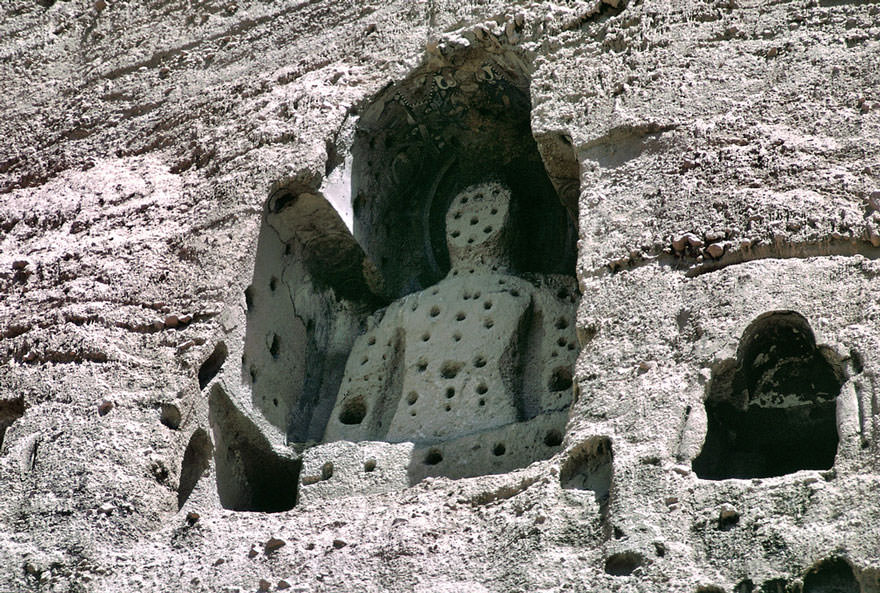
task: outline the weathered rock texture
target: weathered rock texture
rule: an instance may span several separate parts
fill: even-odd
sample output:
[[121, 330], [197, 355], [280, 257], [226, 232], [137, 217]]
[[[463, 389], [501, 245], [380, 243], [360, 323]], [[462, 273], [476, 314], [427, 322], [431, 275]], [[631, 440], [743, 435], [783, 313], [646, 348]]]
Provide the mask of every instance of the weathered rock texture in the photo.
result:
[[[497, 591], [880, 592], [880, 114], [880, 4], [842, 0], [590, 2], [586, 1], [170, 2], [8, 0], [0, 20], [0, 555], [0, 591]], [[437, 284], [449, 271], [443, 222], [450, 199], [467, 185], [492, 180], [505, 183], [525, 212], [513, 257], [522, 273], [576, 276], [578, 354], [562, 441], [524, 468], [471, 478], [427, 477], [413, 485], [406, 469], [418, 444], [338, 441], [322, 444], [352, 347], [373, 313]]]

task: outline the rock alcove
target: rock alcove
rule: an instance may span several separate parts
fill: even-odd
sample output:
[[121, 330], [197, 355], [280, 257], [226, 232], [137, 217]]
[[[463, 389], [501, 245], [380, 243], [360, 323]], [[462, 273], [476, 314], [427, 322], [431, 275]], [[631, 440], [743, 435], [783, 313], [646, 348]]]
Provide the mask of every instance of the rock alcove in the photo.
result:
[[[305, 182], [285, 182], [274, 189], [265, 209], [252, 282], [243, 295], [248, 316], [240, 384], [250, 393], [251, 411], [232, 413], [234, 397], [213, 392], [218, 487], [237, 508], [253, 508], [243, 447], [225, 457], [226, 471], [219, 468], [225, 445], [246, 433], [248, 443], [260, 443], [254, 428], [264, 420], [284, 435], [292, 451], [310, 451], [321, 441], [412, 443], [405, 483], [414, 483], [429, 475], [456, 477], [504, 472], [553, 455], [561, 447], [572, 391], [572, 366], [579, 350], [573, 327], [578, 290], [574, 278], [578, 166], [569, 142], [563, 134], [543, 135], [540, 148], [530, 130], [529, 75], [522, 59], [512, 53], [492, 54], [471, 47], [441, 58], [430, 58], [403, 81], [382, 91], [362, 112], [351, 145], [352, 231], [319, 190]], [[329, 456], [318, 463], [315, 476], [303, 476], [302, 485], [339, 481], [349, 466], [373, 481], [382, 479], [384, 461], [369, 460], [348, 464]], [[454, 264], [456, 233], [464, 249], [498, 233], [501, 252], [477, 274], [483, 256]], [[353, 392], [345, 387], [359, 374], [383, 388]], [[472, 201], [455, 217], [449, 207], [468, 192]], [[393, 312], [406, 307], [414, 319], [390, 325]], [[455, 276], [455, 288], [440, 294], [437, 283]], [[478, 196], [486, 198], [485, 212], [471, 212]], [[467, 417], [487, 420], [465, 428]], [[250, 414], [262, 415], [262, 420], [242, 420]], [[435, 377], [411, 386], [416, 377]]]
[[693, 462], [693, 468], [699, 478], [715, 480], [734, 478], [763, 478], [783, 475], [806, 469], [823, 470], [832, 468], [837, 450], [838, 440], [836, 405], [842, 382], [841, 373], [830, 352], [818, 346], [809, 324], [804, 317], [794, 311], [777, 311], [760, 316], [745, 329], [735, 361], [727, 361], [711, 380], [705, 404], [708, 420], [708, 430], [702, 450]]
[[325, 440], [412, 442], [414, 446], [407, 473], [410, 484], [432, 474], [454, 478], [509, 471], [559, 451], [571, 400], [572, 366], [578, 351], [573, 322], [578, 290], [573, 278], [576, 244], [577, 160], [563, 135], [547, 135], [540, 150], [530, 128], [529, 75], [522, 59], [511, 52], [493, 54], [473, 47], [431, 58], [404, 81], [383, 91], [364, 111], [353, 144], [352, 188], [355, 236], [382, 279], [382, 294], [393, 304], [370, 322], [352, 349], [334, 411], [327, 426]]

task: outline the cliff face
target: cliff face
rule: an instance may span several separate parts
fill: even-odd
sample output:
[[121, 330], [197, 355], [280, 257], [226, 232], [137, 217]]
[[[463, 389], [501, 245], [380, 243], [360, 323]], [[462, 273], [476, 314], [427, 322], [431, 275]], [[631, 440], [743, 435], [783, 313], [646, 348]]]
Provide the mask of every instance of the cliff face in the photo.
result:
[[[681, 591], [685, 592], [880, 591], [880, 300], [880, 4], [824, 0], [781, 2], [411, 2], [5, 2], [0, 33], [0, 480], [0, 591]], [[497, 362], [516, 401], [510, 432], [463, 436], [500, 459], [528, 437], [540, 448], [520, 462], [445, 472], [452, 449], [371, 434], [369, 442], [322, 442], [328, 421], [352, 426], [372, 410], [334, 409], [355, 339], [366, 340], [384, 315], [451, 274], [444, 239], [446, 207], [466, 184], [497, 180], [511, 188], [519, 223], [510, 245], [520, 280], [576, 302], [575, 337], [558, 348], [580, 350], [574, 367], [517, 368], [542, 328], [535, 304], [524, 305]], [[529, 411], [530, 376], [560, 398], [561, 423], [522, 432], [543, 416]], [[455, 369], [459, 399], [472, 385]], [[458, 349], [437, 346], [438, 365]], [[391, 355], [387, 373], [407, 365]]]

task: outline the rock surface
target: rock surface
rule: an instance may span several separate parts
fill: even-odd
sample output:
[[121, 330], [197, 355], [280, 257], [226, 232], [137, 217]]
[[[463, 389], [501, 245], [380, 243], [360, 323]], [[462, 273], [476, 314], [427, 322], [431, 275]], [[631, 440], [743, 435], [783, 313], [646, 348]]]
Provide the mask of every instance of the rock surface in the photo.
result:
[[[0, 591], [583, 591], [880, 592], [880, 273], [877, 210], [880, 184], [880, 5], [846, 0], [738, 1], [403, 1], [170, 2], [9, 0], [0, 24], [0, 441]], [[410, 456], [406, 445], [337, 444], [349, 470], [376, 475], [381, 487], [346, 496], [345, 471], [327, 471], [308, 456], [321, 438], [352, 341], [370, 312], [442, 278], [429, 202], [487, 162], [512, 179], [533, 180], [534, 220], [557, 230], [523, 248], [520, 261], [566, 269], [575, 250], [563, 214], [577, 219], [578, 343], [571, 408], [557, 454], [508, 473], [460, 479], [430, 476], [411, 486], [381, 464]], [[833, 466], [769, 476], [704, 480], [691, 467], [707, 440], [707, 398], [735, 363], [755, 321], [769, 312], [800, 314], [840, 384], [834, 411], [838, 440]], [[298, 476], [319, 480], [298, 494]], [[389, 242], [404, 227], [411, 242]], [[298, 225], [304, 212], [322, 225]]]

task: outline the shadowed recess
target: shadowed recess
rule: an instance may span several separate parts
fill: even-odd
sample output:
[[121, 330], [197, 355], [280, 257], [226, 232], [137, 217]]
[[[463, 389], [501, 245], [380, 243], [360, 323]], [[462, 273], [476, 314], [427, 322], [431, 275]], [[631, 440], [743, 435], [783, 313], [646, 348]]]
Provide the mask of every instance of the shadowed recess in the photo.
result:
[[222, 342], [218, 342], [214, 349], [207, 359], [203, 362], [198, 371], [198, 378], [200, 389], [205, 389], [212, 379], [218, 374], [228, 355], [228, 350], [226, 344]]
[[496, 179], [512, 189], [513, 232], [525, 239], [516, 243], [513, 255], [515, 267], [522, 272], [573, 274], [576, 249], [575, 211], [567, 211], [558, 192], [565, 194], [565, 202], [575, 210], [579, 176], [572, 146], [558, 135], [542, 136], [542, 145], [554, 177], [550, 177], [530, 127], [529, 79], [522, 62], [506, 63], [499, 57], [472, 47], [450, 56], [448, 66], [426, 63], [405, 80], [379, 94], [360, 120], [353, 149], [352, 187], [355, 237], [382, 273], [388, 298], [396, 298], [434, 284], [450, 270], [444, 218], [453, 197], [466, 186], [488, 179]]
[[199, 428], [193, 434], [185, 451], [181, 467], [180, 480], [178, 491], [178, 509], [182, 508], [197, 484], [198, 481], [208, 468], [210, 464], [210, 458], [212, 451], [212, 447], [209, 437], [203, 429]]
[[804, 580], [803, 593], [861, 593], [861, 589], [853, 573], [851, 566], [843, 558], [830, 558], [819, 563], [806, 574]]
[[594, 437], [572, 449], [562, 466], [560, 473], [560, 483], [564, 489], [592, 490], [601, 509], [606, 509], [609, 499], [613, 472], [613, 454], [611, 440], [607, 437]]
[[805, 469], [831, 469], [837, 451], [836, 400], [842, 384], [840, 372], [823, 350], [817, 347], [814, 335], [807, 321], [796, 312], [779, 311], [762, 315], [745, 330], [735, 361], [727, 361], [713, 374], [705, 404], [708, 420], [708, 430], [702, 450], [693, 462], [693, 470], [702, 479], [761, 478], [782, 475]]
[[291, 509], [296, 501], [298, 479], [301, 466], [301, 459], [279, 455], [254, 423], [235, 407], [220, 385], [214, 384], [209, 399], [209, 417], [216, 445], [214, 452], [217, 488], [222, 506], [227, 509], [239, 511], [278, 512]]
[[4, 437], [7, 428], [24, 414], [25, 408], [23, 397], [19, 396], [6, 400], [0, 400], [0, 447], [2, 447]]
[[629, 576], [639, 567], [644, 563], [644, 559], [642, 555], [633, 551], [626, 551], [609, 555], [604, 564], [604, 571], [608, 574], [614, 576]]

